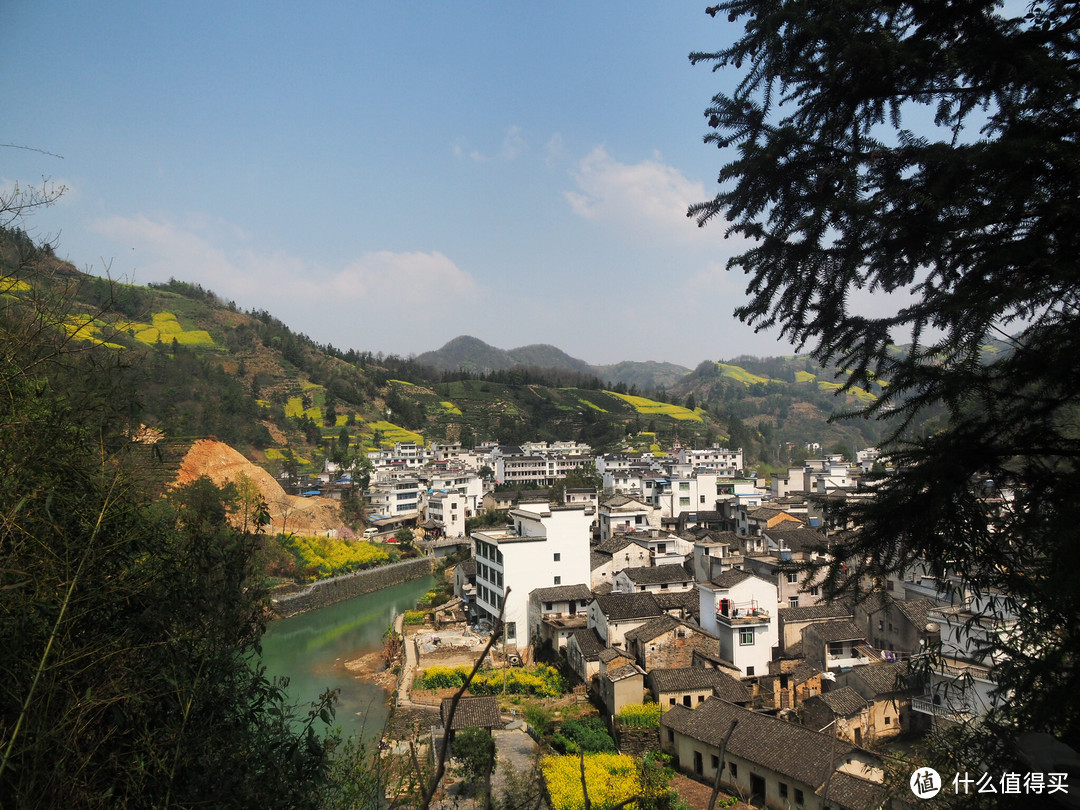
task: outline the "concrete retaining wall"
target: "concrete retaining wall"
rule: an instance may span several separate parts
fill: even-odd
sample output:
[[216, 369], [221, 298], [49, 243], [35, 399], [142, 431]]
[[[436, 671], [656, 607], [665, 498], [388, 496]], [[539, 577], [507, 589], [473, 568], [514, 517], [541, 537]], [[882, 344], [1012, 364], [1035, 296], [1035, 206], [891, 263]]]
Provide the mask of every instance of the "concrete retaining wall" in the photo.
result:
[[438, 561], [432, 557], [421, 557], [367, 570], [352, 573], [316, 582], [295, 593], [272, 597], [272, 604], [278, 617], [285, 618], [291, 616], [432, 574]]

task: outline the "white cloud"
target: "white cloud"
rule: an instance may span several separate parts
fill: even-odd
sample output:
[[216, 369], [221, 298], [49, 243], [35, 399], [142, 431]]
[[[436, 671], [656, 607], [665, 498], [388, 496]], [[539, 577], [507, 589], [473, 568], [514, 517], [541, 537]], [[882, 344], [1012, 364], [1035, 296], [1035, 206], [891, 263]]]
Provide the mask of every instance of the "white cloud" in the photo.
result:
[[316, 339], [359, 348], [381, 347], [398, 352], [432, 348], [428, 335], [432, 324], [463, 312], [480, 301], [482, 290], [473, 277], [441, 252], [404, 252], [376, 251], [362, 254], [339, 269], [325, 268], [305, 258], [257, 251], [242, 231], [225, 223], [192, 218], [181, 225], [164, 218], [137, 217], [113, 217], [95, 222], [94, 230], [116, 241], [126, 261], [131, 260], [136, 283], [163, 281], [171, 277], [201, 284], [228, 299], [234, 299], [241, 308], [266, 309], [298, 331], [305, 332]]
[[579, 162], [572, 174], [577, 190], [563, 192], [572, 211], [582, 218], [598, 222], [608, 222], [626, 228], [628, 233], [646, 233], [682, 243], [711, 242], [722, 237], [722, 229], [699, 229], [686, 216], [688, 206], [707, 198], [703, 183], [686, 178], [679, 170], [663, 163], [658, 155], [636, 164], [620, 163], [608, 154], [604, 147], [597, 147]]

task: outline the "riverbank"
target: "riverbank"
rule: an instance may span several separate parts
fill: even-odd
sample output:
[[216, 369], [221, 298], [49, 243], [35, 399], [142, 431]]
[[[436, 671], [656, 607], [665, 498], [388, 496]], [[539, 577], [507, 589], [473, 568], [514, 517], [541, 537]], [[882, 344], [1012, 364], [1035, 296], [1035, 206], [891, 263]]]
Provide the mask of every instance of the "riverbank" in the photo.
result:
[[272, 596], [271, 603], [277, 618], [286, 618], [414, 580], [434, 573], [438, 560], [434, 557], [420, 557], [413, 559], [317, 581], [296, 592]]

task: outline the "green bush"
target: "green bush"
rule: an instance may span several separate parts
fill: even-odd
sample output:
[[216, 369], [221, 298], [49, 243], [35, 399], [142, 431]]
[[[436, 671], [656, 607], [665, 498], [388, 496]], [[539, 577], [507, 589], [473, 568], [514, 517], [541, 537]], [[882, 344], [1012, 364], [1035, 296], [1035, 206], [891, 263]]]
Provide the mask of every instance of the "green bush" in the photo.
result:
[[552, 745], [558, 751], [563, 754], [618, 752], [614, 742], [608, 733], [604, 723], [600, 718], [596, 716], [566, 720], [552, 737]]
[[403, 615], [403, 624], [407, 626], [414, 626], [424, 624], [427, 614], [427, 612], [423, 610], [406, 610]]

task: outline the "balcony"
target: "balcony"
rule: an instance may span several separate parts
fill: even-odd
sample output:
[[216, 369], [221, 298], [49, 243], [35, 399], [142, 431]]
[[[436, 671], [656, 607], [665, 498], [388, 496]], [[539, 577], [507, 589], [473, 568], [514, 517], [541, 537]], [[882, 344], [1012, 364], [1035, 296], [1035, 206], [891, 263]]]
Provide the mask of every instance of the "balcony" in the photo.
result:
[[771, 622], [770, 612], [763, 608], [756, 608], [752, 609], [737, 609], [726, 613], [719, 611], [716, 614], [717, 621], [732, 626], [742, 626], [767, 625]]
[[911, 698], [911, 707], [913, 711], [945, 719], [954, 722], [963, 722], [972, 716], [967, 706], [963, 706], [958, 710], [953, 707], [934, 703], [932, 695], [929, 694]]

